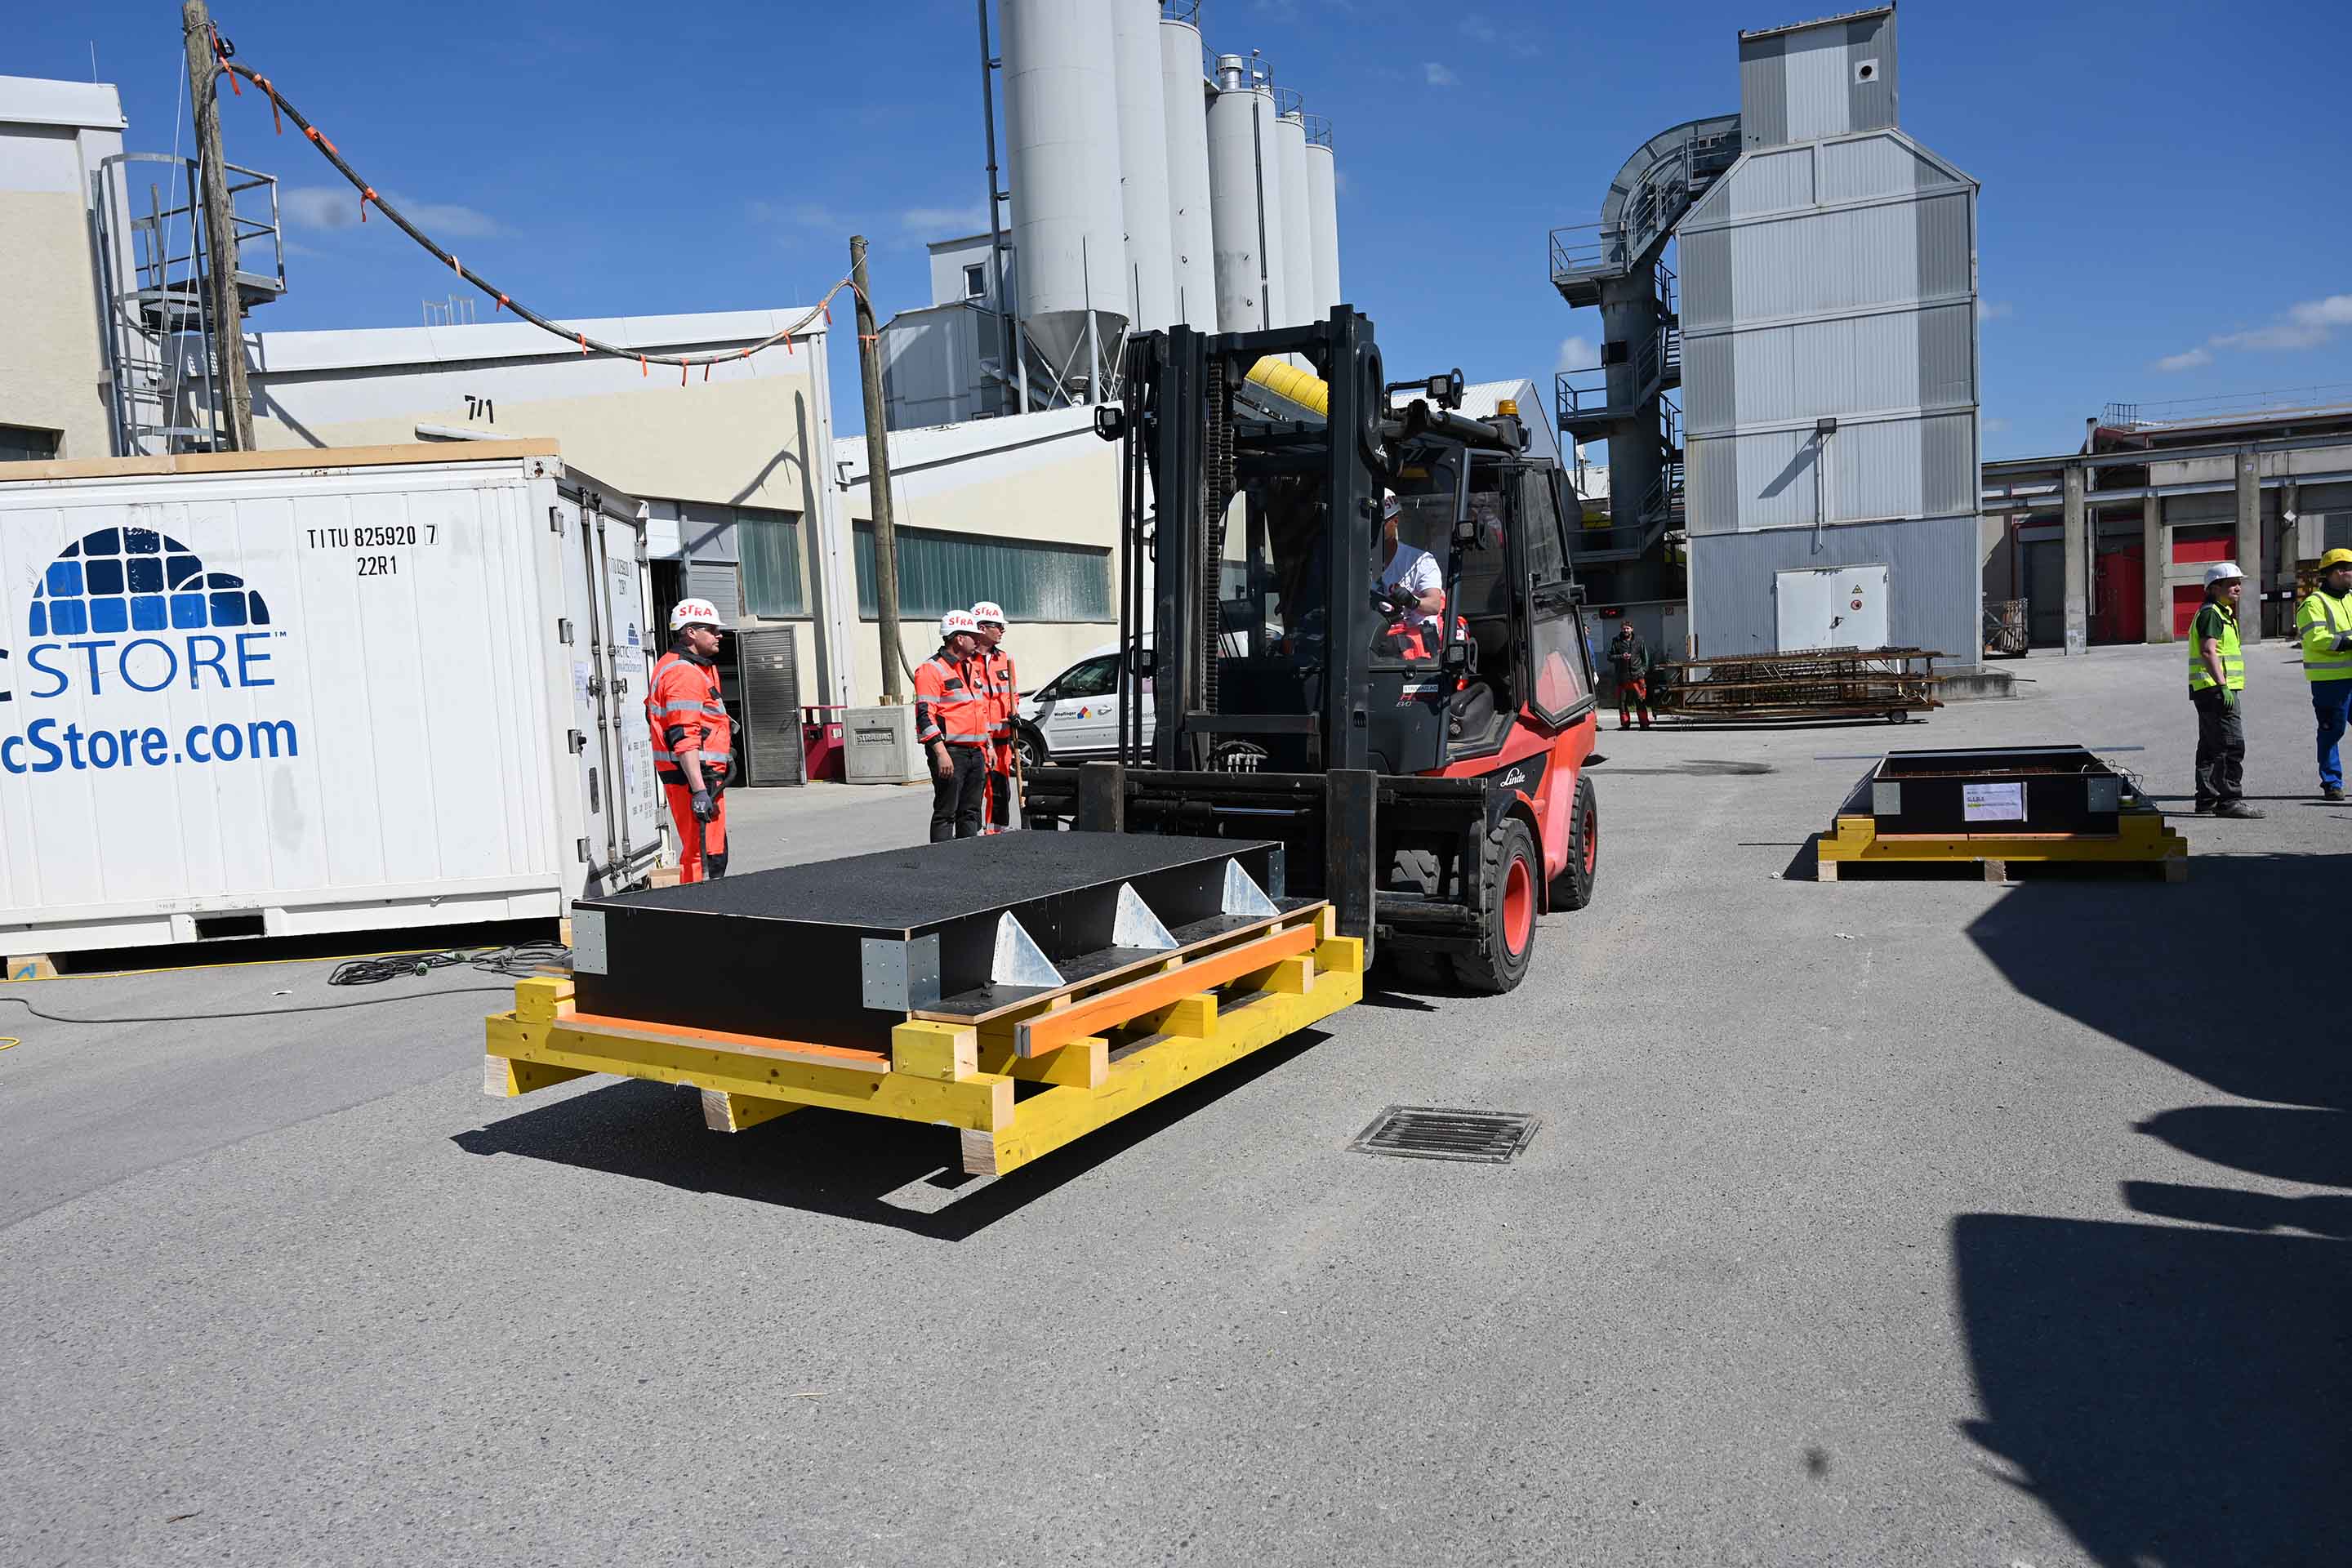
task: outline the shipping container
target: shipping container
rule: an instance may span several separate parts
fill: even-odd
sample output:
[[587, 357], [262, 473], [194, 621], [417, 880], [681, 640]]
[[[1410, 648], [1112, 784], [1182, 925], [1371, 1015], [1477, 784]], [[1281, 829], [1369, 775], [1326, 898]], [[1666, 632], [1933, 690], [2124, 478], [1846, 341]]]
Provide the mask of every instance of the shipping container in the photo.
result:
[[658, 639], [646, 626], [644, 507], [565, 466], [553, 441], [522, 440], [7, 465], [0, 482], [0, 952], [26, 953], [563, 916], [571, 900], [642, 884], [664, 847], [643, 696]]

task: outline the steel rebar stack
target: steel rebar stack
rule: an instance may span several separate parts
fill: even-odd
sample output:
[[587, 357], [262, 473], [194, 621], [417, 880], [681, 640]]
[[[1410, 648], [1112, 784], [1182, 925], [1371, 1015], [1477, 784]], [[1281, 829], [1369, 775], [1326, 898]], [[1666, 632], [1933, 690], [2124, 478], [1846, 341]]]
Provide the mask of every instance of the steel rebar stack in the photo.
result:
[[1943, 654], [1912, 647], [1869, 648], [1822, 648], [1661, 665], [1670, 677], [1654, 697], [1659, 710], [1689, 719], [1718, 721], [1884, 716], [1897, 721], [1940, 706], [1932, 663]]

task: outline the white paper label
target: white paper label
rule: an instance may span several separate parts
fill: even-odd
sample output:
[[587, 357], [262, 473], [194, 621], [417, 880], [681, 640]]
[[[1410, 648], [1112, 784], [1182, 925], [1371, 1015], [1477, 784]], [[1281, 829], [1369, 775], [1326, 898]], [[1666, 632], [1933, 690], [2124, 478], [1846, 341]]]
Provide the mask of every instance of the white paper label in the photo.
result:
[[1964, 819], [1969, 822], [2023, 821], [2025, 816], [2022, 782], [1963, 785]]

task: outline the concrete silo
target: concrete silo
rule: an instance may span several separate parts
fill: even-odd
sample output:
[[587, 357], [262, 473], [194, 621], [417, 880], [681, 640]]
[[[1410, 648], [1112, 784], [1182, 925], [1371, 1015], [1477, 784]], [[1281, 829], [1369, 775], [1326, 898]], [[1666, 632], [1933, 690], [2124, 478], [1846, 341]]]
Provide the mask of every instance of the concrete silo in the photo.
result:
[[1276, 142], [1280, 168], [1280, 211], [1283, 237], [1280, 252], [1286, 271], [1282, 297], [1285, 313], [1280, 324], [1298, 326], [1318, 317], [1314, 281], [1312, 226], [1309, 212], [1307, 132], [1296, 92], [1277, 89], [1278, 106], [1284, 109], [1276, 124]]
[[1168, 175], [1171, 268], [1174, 310], [1172, 317], [1204, 331], [1220, 331], [1207, 133], [1207, 96], [1201, 67], [1203, 44], [1197, 27], [1190, 22], [1171, 19], [1160, 22], [1160, 45]]
[[1336, 204], [1336, 170], [1335, 153], [1328, 119], [1316, 115], [1307, 115], [1307, 142], [1305, 153], [1313, 284], [1311, 320], [1323, 321], [1341, 300]]
[[1112, 12], [1097, 0], [1001, 0], [1006, 133], [1019, 293], [1030, 337], [1058, 379], [1087, 378], [1089, 399], [1100, 383], [1092, 367], [1111, 362], [1131, 310], [1121, 195]]
[[1118, 150], [1120, 167], [1124, 239], [1132, 304], [1132, 325], [1139, 332], [1163, 328], [1174, 319], [1168, 130], [1163, 97], [1159, 0], [1110, 0], [1118, 111]]
[[1214, 268], [1221, 329], [1228, 331], [1262, 330], [1288, 322], [1280, 158], [1276, 106], [1271, 85], [1243, 57], [1228, 54], [1217, 57], [1216, 95], [1209, 105], [1207, 140], [1212, 195]]

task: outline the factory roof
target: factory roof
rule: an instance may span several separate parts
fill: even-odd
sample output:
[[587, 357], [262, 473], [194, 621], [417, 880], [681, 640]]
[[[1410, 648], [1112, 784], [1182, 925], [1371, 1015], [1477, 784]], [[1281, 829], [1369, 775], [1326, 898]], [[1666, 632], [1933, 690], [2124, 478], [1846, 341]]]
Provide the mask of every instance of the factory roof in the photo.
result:
[[[509, 321], [459, 325], [267, 332], [250, 336], [253, 369], [259, 374], [279, 374], [368, 367], [556, 357], [573, 353], [562, 340], [526, 322]], [[646, 353], [690, 352], [758, 342], [808, 314], [805, 307], [772, 310], [592, 319], [558, 322], [560, 327]], [[828, 330], [821, 318], [798, 335], [815, 338]]]

